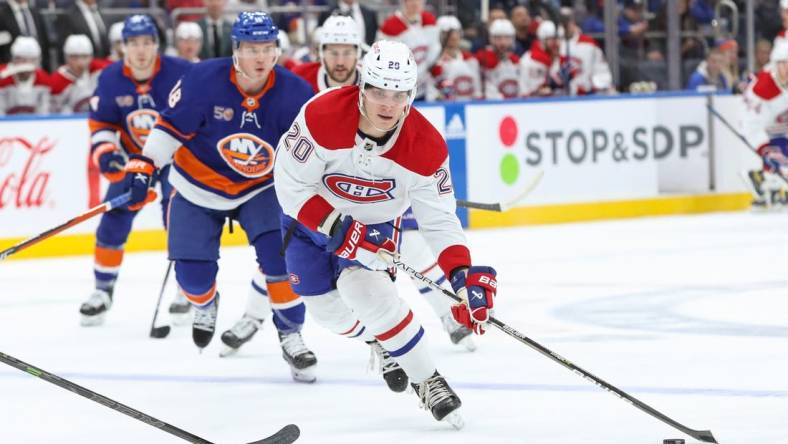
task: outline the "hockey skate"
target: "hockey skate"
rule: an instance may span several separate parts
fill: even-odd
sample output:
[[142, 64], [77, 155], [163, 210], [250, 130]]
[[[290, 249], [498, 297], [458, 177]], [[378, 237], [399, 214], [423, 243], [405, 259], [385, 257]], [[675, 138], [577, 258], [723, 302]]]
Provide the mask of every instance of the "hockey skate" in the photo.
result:
[[221, 340], [225, 346], [220, 353], [220, 357], [227, 357], [235, 354], [242, 345], [251, 340], [262, 326], [264, 320], [255, 318], [245, 313], [242, 318], [236, 322], [233, 326], [222, 334]]
[[472, 330], [456, 322], [450, 313], [440, 317], [445, 331], [447, 332], [452, 343], [456, 345], [462, 345], [469, 351], [475, 351], [477, 348], [472, 336], [473, 332]]
[[178, 288], [175, 297], [169, 307], [169, 313], [172, 320], [175, 325], [187, 325], [190, 319], [191, 307], [190, 303]]
[[295, 381], [300, 382], [312, 383], [316, 381], [315, 371], [317, 363], [317, 359], [313, 352], [308, 349], [304, 343], [300, 332], [288, 333], [278, 332], [283, 358], [289, 364], [292, 376]]
[[219, 293], [216, 293], [214, 300], [205, 306], [199, 307], [195, 307], [194, 319], [192, 324], [193, 330], [193, 340], [196, 346], [202, 350], [211, 342], [214, 334], [218, 311]]
[[366, 342], [371, 347], [370, 360], [370, 368], [375, 370], [376, 362], [379, 362], [378, 370], [382, 375], [389, 389], [395, 392], [402, 392], [407, 389], [408, 381], [408, 377], [404, 370], [399, 365], [382, 346], [378, 341]]
[[421, 407], [430, 410], [434, 418], [439, 421], [445, 421], [452, 425], [455, 429], [461, 429], [464, 425], [464, 421], [458, 410], [461, 406], [461, 401], [442, 376], [436, 371], [433, 376], [421, 383], [413, 383], [412, 386], [419, 398]]
[[769, 207], [770, 203], [767, 199], [764, 190], [765, 175], [763, 171], [759, 170], [751, 170], [746, 173], [745, 183], [748, 185], [753, 195], [752, 206], [755, 209], [763, 209]]
[[106, 314], [112, 305], [112, 295], [111, 291], [96, 289], [91, 295], [88, 300], [81, 305], [80, 310], [82, 326], [95, 326], [102, 325]]

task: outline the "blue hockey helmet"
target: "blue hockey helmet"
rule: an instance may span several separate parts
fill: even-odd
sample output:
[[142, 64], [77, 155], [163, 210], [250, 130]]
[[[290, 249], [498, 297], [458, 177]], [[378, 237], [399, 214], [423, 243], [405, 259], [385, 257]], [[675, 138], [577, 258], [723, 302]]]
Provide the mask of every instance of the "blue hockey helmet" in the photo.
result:
[[124, 22], [122, 32], [122, 39], [124, 43], [129, 39], [134, 37], [150, 35], [156, 40], [158, 40], [158, 30], [153, 20], [150, 16], [143, 14], [136, 14], [127, 17]]
[[254, 42], [278, 42], [278, 28], [272, 19], [267, 13], [255, 11], [256, 12], [241, 12], [235, 21], [232, 28], [231, 35], [233, 42], [236, 47], [243, 41]]

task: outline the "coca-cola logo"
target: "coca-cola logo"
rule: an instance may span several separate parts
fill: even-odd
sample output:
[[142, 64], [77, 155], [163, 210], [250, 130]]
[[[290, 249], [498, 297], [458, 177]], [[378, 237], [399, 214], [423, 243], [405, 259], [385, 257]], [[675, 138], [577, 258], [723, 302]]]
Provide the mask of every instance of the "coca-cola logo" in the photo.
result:
[[45, 157], [54, 147], [56, 142], [45, 137], [34, 143], [23, 137], [0, 137], [0, 211], [9, 208], [41, 208], [46, 201], [49, 181], [51, 173], [42, 169], [42, 163]]

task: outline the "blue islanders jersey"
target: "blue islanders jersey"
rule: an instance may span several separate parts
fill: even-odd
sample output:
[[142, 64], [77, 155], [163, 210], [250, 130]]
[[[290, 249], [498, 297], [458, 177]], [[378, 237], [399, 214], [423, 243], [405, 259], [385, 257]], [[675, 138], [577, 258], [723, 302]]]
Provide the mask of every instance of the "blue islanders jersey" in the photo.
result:
[[106, 68], [99, 77], [97, 87], [91, 100], [89, 119], [92, 149], [102, 143], [109, 142], [120, 146], [127, 154], [136, 154], [141, 152], [148, 135], [153, 128], [161, 110], [167, 106], [168, 95], [178, 80], [193, 66], [190, 62], [175, 57], [159, 56], [156, 61], [152, 77], [143, 82], [133, 79], [130, 68], [121, 61], [116, 62]]
[[174, 154], [170, 176], [170, 182], [184, 198], [198, 205], [218, 210], [228, 210], [238, 206], [272, 185], [275, 149], [282, 135], [286, 133], [302, 107], [312, 96], [312, 88], [305, 81], [279, 66], [274, 68], [262, 90], [253, 96], [244, 93], [237, 82], [236, 73], [230, 58], [219, 58], [197, 63], [172, 91], [167, 108], [162, 112], [155, 129], [166, 133], [182, 145]]

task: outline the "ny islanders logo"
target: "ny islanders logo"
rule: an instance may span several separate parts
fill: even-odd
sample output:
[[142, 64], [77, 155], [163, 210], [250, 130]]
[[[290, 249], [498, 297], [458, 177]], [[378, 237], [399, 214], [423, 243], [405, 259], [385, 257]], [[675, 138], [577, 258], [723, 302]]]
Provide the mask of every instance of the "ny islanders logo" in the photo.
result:
[[156, 110], [150, 109], [139, 109], [129, 113], [126, 119], [129, 132], [134, 142], [139, 148], [143, 147], [149, 134], [154, 127], [159, 114]]
[[220, 155], [229, 166], [235, 171], [245, 177], [250, 178], [260, 178], [270, 173], [273, 167], [274, 155], [274, 148], [268, 143], [253, 134], [245, 133], [236, 133], [221, 139], [217, 144], [217, 149]]
[[338, 197], [352, 202], [361, 203], [376, 203], [391, 200], [395, 197], [390, 193], [396, 187], [394, 179], [383, 179], [374, 181], [366, 179], [338, 174], [328, 174], [323, 177], [323, 183], [332, 193]]

